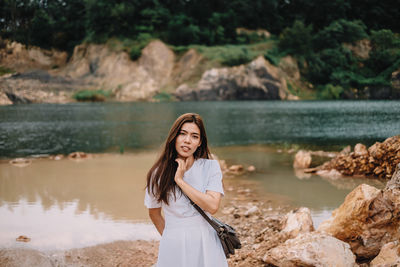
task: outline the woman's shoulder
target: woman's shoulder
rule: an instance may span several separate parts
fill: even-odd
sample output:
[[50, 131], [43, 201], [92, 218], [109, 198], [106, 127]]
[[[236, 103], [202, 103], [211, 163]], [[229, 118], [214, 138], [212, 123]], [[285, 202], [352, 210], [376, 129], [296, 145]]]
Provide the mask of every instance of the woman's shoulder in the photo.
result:
[[198, 161], [198, 162], [201, 167], [209, 169], [210, 168], [220, 168], [219, 163], [217, 160], [213, 159], [207, 159], [201, 158], [196, 160]]

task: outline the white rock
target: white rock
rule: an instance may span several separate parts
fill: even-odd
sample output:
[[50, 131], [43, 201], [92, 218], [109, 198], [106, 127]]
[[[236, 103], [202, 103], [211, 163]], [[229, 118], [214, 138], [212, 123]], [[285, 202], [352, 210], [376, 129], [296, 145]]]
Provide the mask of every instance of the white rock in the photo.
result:
[[284, 243], [268, 251], [263, 258], [263, 262], [279, 266], [336, 266], [340, 267], [349, 266], [357, 266], [355, 259], [355, 255], [352, 253], [348, 244], [331, 236], [315, 232], [310, 233], [299, 234], [295, 239], [289, 239]]

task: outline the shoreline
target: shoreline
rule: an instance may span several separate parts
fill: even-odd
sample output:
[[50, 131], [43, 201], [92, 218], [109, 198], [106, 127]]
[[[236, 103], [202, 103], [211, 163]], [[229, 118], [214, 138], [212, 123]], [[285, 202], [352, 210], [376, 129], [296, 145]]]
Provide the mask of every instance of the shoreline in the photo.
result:
[[[259, 182], [251, 180], [241, 176], [224, 177], [225, 196], [216, 217], [233, 226], [239, 232], [242, 243], [242, 249], [236, 251], [236, 254], [228, 260], [230, 266], [248, 266], [248, 264], [255, 264], [257, 260], [254, 247], [255, 239], [254, 233], [262, 231], [271, 220], [266, 220], [266, 217], [277, 219], [275, 224], [279, 224], [279, 218], [284, 217], [285, 214], [294, 207], [289, 205], [283, 197], [279, 199], [272, 195], [264, 195], [259, 189]], [[138, 240], [134, 241], [124, 240], [119, 240], [111, 242], [101, 243], [97, 245], [80, 248], [54, 251], [42, 251], [34, 249], [16, 248], [4, 248], [0, 249], [0, 266], [7, 266], [98, 266], [151, 266], [156, 262], [159, 241], [152, 241]], [[253, 210], [252, 214], [248, 214], [249, 210]], [[261, 223], [254, 223], [259, 220]]]

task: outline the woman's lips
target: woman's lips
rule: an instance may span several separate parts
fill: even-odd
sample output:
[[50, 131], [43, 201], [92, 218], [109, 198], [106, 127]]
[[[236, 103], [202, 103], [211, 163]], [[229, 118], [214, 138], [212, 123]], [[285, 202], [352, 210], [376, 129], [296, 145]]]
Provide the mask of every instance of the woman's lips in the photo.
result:
[[190, 148], [186, 146], [183, 146], [181, 147], [184, 152], [188, 152], [190, 149]]

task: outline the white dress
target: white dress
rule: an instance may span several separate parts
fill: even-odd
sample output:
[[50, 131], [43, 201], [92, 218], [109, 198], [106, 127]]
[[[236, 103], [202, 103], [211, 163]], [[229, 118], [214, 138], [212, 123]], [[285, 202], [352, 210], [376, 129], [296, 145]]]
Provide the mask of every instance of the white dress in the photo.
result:
[[[165, 218], [165, 228], [160, 242], [157, 267], [221, 267], [228, 266], [222, 246], [215, 231], [190, 203], [186, 197], [177, 192], [176, 201], [172, 194], [169, 198], [169, 205], [158, 203], [152, 194], [149, 194], [146, 188], [145, 198], [144, 202], [147, 208], [162, 208]], [[185, 172], [183, 179], [194, 188], [204, 193], [208, 190], [218, 192], [224, 194], [222, 183], [222, 174], [217, 160], [197, 159], [189, 170]]]

